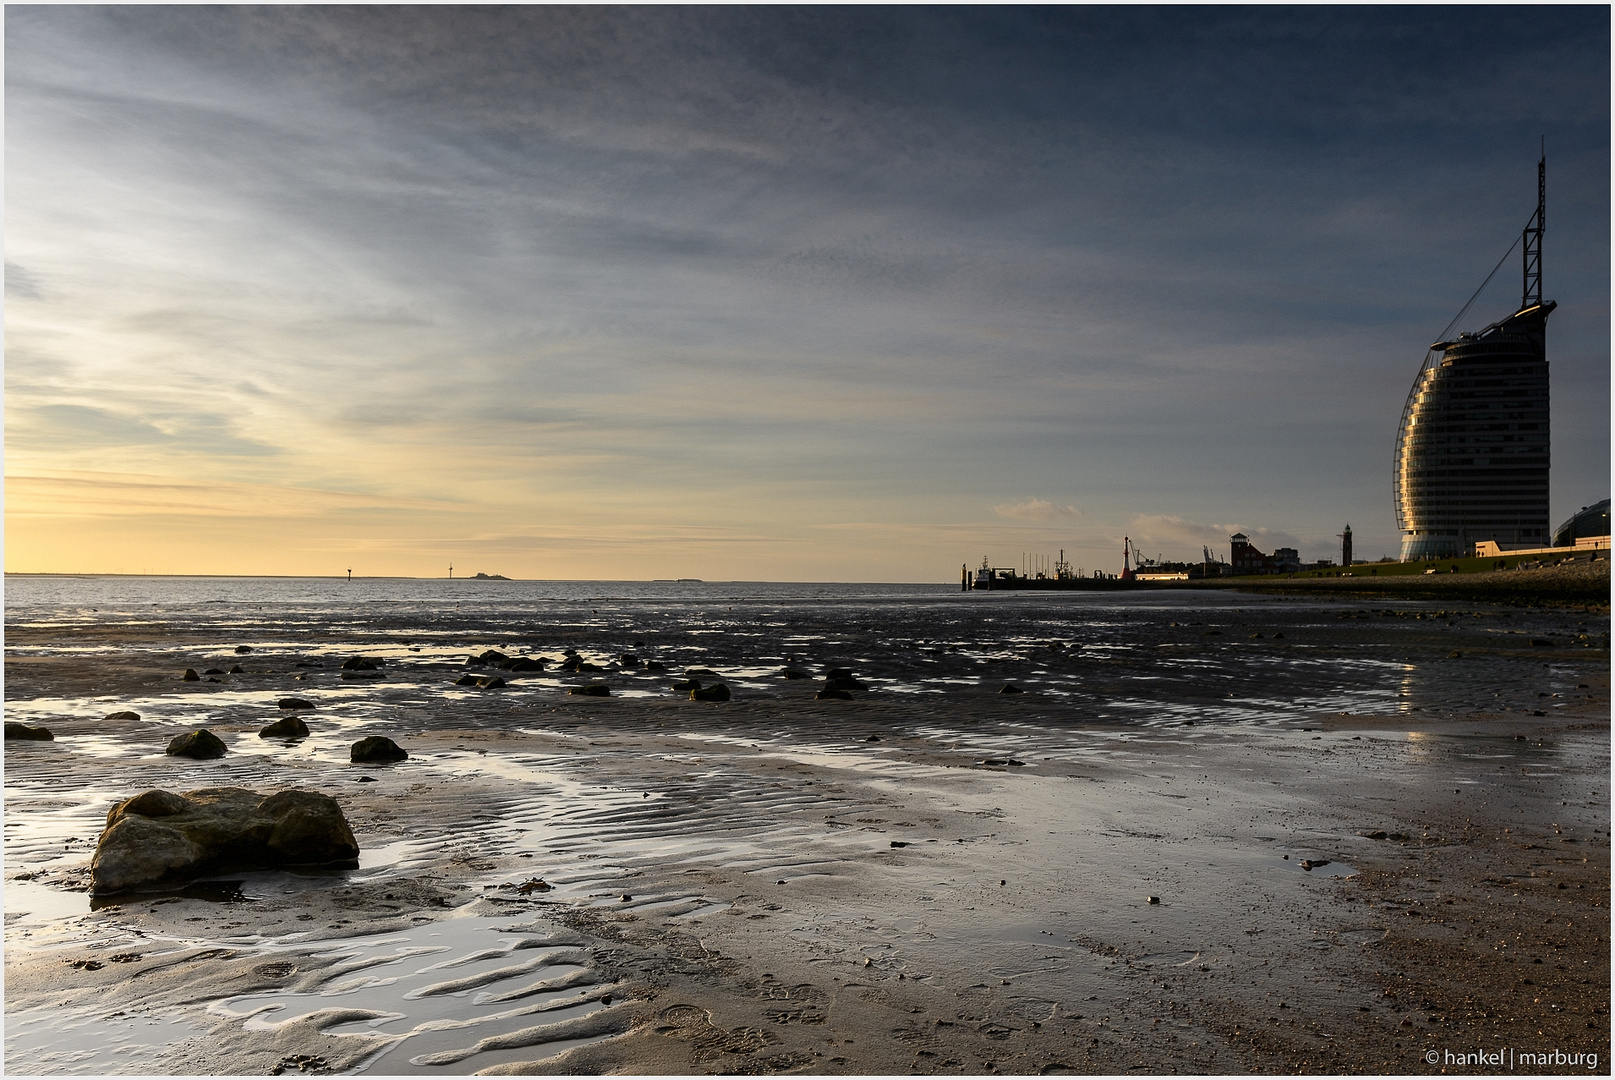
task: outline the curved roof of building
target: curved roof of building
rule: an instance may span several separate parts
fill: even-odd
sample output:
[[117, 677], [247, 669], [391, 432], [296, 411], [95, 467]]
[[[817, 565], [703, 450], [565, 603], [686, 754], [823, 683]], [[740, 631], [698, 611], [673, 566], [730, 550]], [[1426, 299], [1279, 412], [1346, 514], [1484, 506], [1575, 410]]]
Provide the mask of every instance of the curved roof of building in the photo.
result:
[[1606, 499], [1587, 507], [1584, 507], [1555, 530], [1551, 544], [1556, 547], [1573, 545], [1578, 538], [1610, 535], [1609, 513], [1610, 509], [1610, 500]]

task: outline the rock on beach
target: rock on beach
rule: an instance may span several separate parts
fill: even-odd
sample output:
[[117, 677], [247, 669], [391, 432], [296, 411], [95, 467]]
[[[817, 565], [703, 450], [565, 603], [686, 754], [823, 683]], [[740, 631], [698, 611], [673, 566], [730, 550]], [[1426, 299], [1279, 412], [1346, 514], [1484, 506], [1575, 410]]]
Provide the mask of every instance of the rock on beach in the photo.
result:
[[192, 758], [201, 760], [218, 758], [227, 754], [227, 748], [223, 741], [204, 728], [178, 736], [171, 740], [166, 749], [167, 755]]
[[327, 795], [293, 788], [268, 795], [240, 788], [207, 788], [179, 794], [153, 789], [121, 802], [110, 811], [91, 864], [91, 892], [99, 895], [143, 887], [162, 886], [209, 873], [294, 866], [356, 866], [359, 848], [337, 802]]
[[296, 715], [287, 715], [279, 718], [259, 731], [259, 738], [305, 738], [310, 734], [309, 729], [304, 721]]
[[49, 729], [43, 726], [33, 726], [17, 722], [5, 722], [4, 737], [7, 740], [40, 741], [54, 741], [54, 735]]
[[378, 736], [370, 736], [353, 743], [350, 749], [350, 763], [388, 763], [406, 760], [410, 755], [390, 738]]

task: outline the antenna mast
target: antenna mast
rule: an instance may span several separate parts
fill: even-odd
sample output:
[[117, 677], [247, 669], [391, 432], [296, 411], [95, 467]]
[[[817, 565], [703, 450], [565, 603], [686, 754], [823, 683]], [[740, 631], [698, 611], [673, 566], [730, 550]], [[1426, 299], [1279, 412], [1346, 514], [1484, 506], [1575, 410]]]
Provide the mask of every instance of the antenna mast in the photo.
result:
[[1521, 310], [1539, 306], [1542, 302], [1541, 273], [1541, 249], [1545, 218], [1545, 148], [1539, 161], [1538, 206], [1536, 212], [1524, 231], [1524, 258], [1523, 292]]

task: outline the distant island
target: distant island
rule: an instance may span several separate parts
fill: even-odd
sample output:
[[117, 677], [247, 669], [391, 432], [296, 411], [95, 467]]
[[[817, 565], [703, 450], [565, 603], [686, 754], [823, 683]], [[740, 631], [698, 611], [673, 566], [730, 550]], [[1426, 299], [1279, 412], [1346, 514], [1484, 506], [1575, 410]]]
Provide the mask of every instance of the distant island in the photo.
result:
[[512, 580], [503, 575], [495, 574], [492, 575], [479, 572], [472, 576], [471, 580], [496, 580], [503, 581]]

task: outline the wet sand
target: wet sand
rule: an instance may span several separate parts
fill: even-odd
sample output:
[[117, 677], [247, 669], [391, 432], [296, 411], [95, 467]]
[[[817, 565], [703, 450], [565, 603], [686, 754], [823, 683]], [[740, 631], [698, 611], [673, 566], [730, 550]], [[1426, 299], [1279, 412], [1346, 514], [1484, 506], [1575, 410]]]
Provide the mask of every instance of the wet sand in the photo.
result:
[[[703, 646], [737, 700], [712, 705], [673, 698], [664, 686], [680, 673], [611, 672], [612, 699], [569, 699], [550, 678], [481, 694], [451, 688], [455, 654], [496, 642], [443, 628], [426, 644], [405, 645], [375, 630], [312, 628], [299, 644], [265, 645], [220, 685], [175, 684], [179, 669], [233, 657], [219, 626], [9, 626], [7, 696], [10, 717], [51, 726], [56, 743], [6, 745], [6, 1064], [9, 1072], [180, 1073], [412, 1072], [631, 1073], [1500, 1072], [1438, 1059], [1484, 1049], [1598, 1055], [1599, 1064], [1515, 1071], [1605, 1072], [1609, 1058], [1609, 707], [1607, 618], [1559, 614], [1257, 603], [1206, 611], [1108, 609], [1104, 631], [1004, 650], [890, 647], [881, 668], [940, 667], [944, 692], [878, 689], [851, 702], [813, 701], [817, 682], [772, 676], [773, 643]], [[364, 851], [360, 870], [323, 877], [252, 873], [192, 896], [128, 897], [90, 912], [82, 888], [99, 821], [114, 799], [145, 789], [226, 785], [314, 787], [340, 799]], [[256, 738], [286, 692], [316, 700], [312, 738], [294, 746]], [[215, 763], [163, 758], [167, 737], [204, 721], [233, 751]], [[363, 734], [394, 734], [412, 758], [394, 767], [346, 765], [346, 745]], [[384, 680], [341, 680], [342, 654], [385, 655]], [[987, 620], [1058, 608], [998, 604]], [[1133, 720], [1102, 711], [1130, 692]], [[140, 710], [142, 721], [101, 720], [120, 706]], [[1030, 692], [996, 694], [1007, 678]]]

